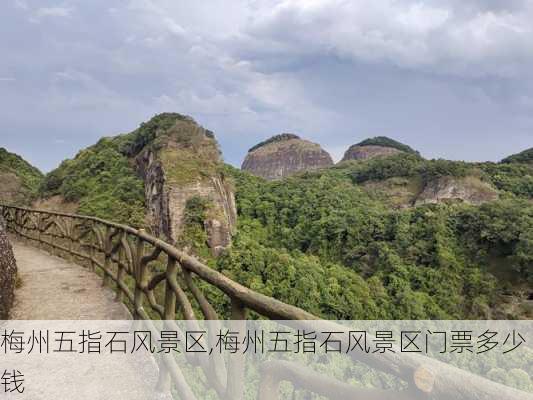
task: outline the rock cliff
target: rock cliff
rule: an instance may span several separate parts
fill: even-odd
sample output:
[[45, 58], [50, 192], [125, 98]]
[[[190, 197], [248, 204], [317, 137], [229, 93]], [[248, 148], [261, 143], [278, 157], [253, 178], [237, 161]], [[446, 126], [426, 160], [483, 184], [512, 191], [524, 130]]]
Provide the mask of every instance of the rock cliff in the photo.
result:
[[242, 169], [251, 173], [269, 180], [280, 179], [298, 172], [312, 170], [327, 167], [333, 165], [332, 157], [317, 144], [304, 140], [293, 134], [282, 134], [273, 137], [257, 145], [250, 149], [242, 165]]
[[12, 249], [6, 234], [3, 220], [0, 217], [0, 319], [7, 319], [9, 314], [10, 309], [13, 303], [17, 269], [15, 260]]
[[433, 181], [428, 182], [421, 193], [416, 198], [415, 205], [444, 202], [449, 201], [460, 201], [475, 205], [479, 205], [489, 201], [497, 200], [498, 196], [498, 192], [489, 184], [473, 176], [468, 176], [461, 178], [445, 176]]
[[150, 143], [143, 148], [135, 158], [136, 168], [144, 180], [146, 205], [149, 219], [155, 233], [175, 242], [179, 240], [184, 231], [184, 219], [188, 201], [193, 198], [202, 198], [209, 203], [204, 222], [209, 247], [217, 254], [231, 244], [231, 238], [236, 226], [236, 208], [233, 188], [222, 172], [222, 162], [218, 144], [213, 134], [196, 123], [191, 117], [176, 116], [171, 124], [163, 129], [157, 128]]

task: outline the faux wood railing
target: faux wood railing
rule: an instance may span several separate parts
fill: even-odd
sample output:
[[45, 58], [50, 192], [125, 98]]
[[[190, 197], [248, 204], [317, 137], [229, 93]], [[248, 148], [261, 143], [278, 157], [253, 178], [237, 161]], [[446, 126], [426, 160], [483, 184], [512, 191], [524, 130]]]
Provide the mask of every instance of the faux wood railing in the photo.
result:
[[[249, 311], [273, 320], [298, 320], [312, 328], [317, 317], [303, 310], [250, 290], [167, 243], [141, 230], [97, 218], [4, 205], [0, 205], [1, 214], [10, 232], [56, 255], [87, 266], [103, 276], [103, 284], [116, 287], [116, 301], [123, 301], [130, 309], [134, 318], [147, 321], [158, 318], [166, 321], [189, 320], [194, 328], [197, 320], [219, 321], [220, 317], [202, 289], [208, 284], [224, 293], [230, 301], [230, 318], [235, 321], [234, 329], [238, 332]], [[479, 396], [467, 397], [474, 399], [530, 399], [530, 395], [495, 383], [424, 357], [393, 354], [378, 355], [368, 354], [358, 359], [377, 369], [394, 375], [406, 381], [410, 387], [401, 393], [358, 389], [324, 377], [302, 367], [281, 361], [264, 364], [258, 399], [263, 400], [276, 400], [279, 383], [286, 380], [325, 396], [333, 392], [335, 398], [403, 399], [430, 398], [450, 399], [473, 394], [472, 387], [479, 391]], [[222, 357], [215, 356], [210, 358], [194, 355], [191, 360], [193, 364], [200, 366], [213, 388], [221, 399], [238, 400], [243, 398], [244, 368], [242, 357], [231, 357], [227, 367]], [[165, 356], [160, 382], [161, 388], [168, 389], [172, 383], [181, 400], [192, 400], [196, 398], [175, 361]], [[331, 322], [330, 331], [338, 330], [339, 326]], [[438, 377], [431, 372], [439, 370]]]

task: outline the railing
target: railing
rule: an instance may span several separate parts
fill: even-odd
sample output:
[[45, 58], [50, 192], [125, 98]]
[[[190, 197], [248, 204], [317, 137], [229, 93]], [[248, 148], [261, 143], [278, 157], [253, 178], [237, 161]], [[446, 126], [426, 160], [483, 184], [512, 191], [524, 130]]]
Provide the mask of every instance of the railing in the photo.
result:
[[[183, 320], [193, 323], [199, 320], [219, 321], [220, 316], [203, 291], [206, 284], [222, 291], [229, 300], [230, 318], [235, 321], [237, 330], [250, 311], [272, 320], [289, 320], [312, 321], [319, 318], [303, 310], [250, 290], [167, 243], [141, 230], [97, 218], [4, 205], [0, 205], [1, 213], [9, 231], [56, 255], [87, 266], [94, 271], [100, 271], [104, 285], [115, 284], [116, 300], [124, 302], [130, 309], [134, 318], [148, 321], [159, 318], [166, 321]], [[388, 355], [375, 356], [369, 353], [360, 360], [377, 369], [394, 375], [408, 382], [409, 389], [402, 392], [382, 392], [357, 389], [323, 377], [313, 372], [286, 362], [271, 362], [264, 365], [259, 395], [260, 400], [277, 400], [277, 387], [285, 379], [319, 393], [318, 385], [337, 394], [338, 398], [417, 398], [426, 398], [429, 392], [435, 398], [446, 398], [446, 393], [461, 394], [464, 390], [464, 372], [451, 367], [439, 365], [446, 372], [440, 382], [426, 367], [435, 363], [424, 357]], [[193, 360], [203, 370], [221, 399], [238, 400], [243, 398], [244, 371], [243, 360], [233, 356], [227, 369], [222, 358], [216, 356], [209, 359], [201, 358]], [[167, 357], [164, 361], [166, 367], [160, 377], [160, 387], [169, 389], [171, 381], [181, 399], [196, 399], [178, 366]], [[466, 392], [471, 393], [471, 386], [477, 387], [484, 398], [496, 398], [503, 388], [513, 399], [527, 399], [528, 395], [479, 378], [481, 382], [470, 377]]]

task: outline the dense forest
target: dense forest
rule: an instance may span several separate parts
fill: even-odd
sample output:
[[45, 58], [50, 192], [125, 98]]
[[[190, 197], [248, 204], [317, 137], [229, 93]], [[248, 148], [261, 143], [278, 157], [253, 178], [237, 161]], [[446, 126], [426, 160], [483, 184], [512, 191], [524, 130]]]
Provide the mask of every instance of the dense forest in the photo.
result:
[[[533, 284], [533, 241], [532, 166], [500, 167], [490, 164], [475, 165], [443, 161], [427, 161], [407, 154], [360, 163], [353, 163], [314, 173], [307, 173], [278, 182], [267, 182], [230, 168], [236, 182], [239, 217], [239, 229], [234, 245], [216, 264], [221, 271], [252, 288], [325, 317], [342, 319], [505, 318], [524, 317], [528, 311], [520, 306], [521, 301], [526, 299]], [[437, 175], [464, 175], [469, 168], [474, 168], [487, 179], [507, 189], [500, 199], [477, 207], [457, 202], [427, 205], [398, 210], [391, 209], [386, 203], [369, 195], [359, 185], [363, 180], [405, 175], [421, 174], [426, 180]], [[523, 167], [530, 175], [523, 175]]]

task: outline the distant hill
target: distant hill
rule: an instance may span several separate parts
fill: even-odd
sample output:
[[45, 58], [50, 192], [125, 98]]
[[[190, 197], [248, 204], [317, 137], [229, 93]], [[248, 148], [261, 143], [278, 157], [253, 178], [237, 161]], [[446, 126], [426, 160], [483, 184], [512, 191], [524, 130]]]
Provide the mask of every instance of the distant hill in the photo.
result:
[[515, 154], [503, 159], [501, 162], [504, 163], [533, 163], [533, 148], [529, 148], [529, 149], [523, 151], [519, 153]]
[[35, 167], [16, 154], [8, 152], [5, 148], [0, 148], [0, 202], [21, 205], [28, 205], [36, 197], [39, 186], [43, 178], [43, 174]]

